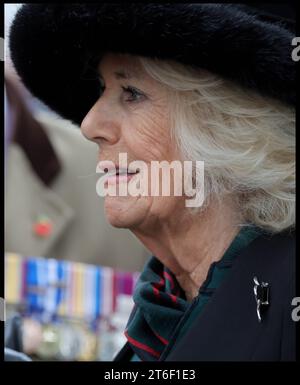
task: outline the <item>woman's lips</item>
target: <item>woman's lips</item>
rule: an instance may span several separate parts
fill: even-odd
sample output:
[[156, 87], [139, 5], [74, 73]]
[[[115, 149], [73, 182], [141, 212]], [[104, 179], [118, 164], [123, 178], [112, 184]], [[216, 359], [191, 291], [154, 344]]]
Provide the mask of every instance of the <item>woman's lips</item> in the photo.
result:
[[121, 183], [128, 183], [133, 177], [139, 173], [138, 169], [135, 173], [135, 169], [131, 169], [126, 167], [123, 167], [118, 164], [111, 161], [101, 161], [101, 165], [99, 162], [97, 167], [99, 167], [100, 172], [104, 173], [104, 177], [105, 179], [104, 183], [104, 187], [107, 187], [109, 185], [115, 185]]
[[107, 175], [106, 178], [104, 185], [106, 187], [109, 185], [115, 185], [120, 183], [124, 183], [124, 182], [128, 183], [134, 176], [138, 174], [138, 172], [134, 173], [129, 173], [123, 174]]
[[128, 174], [126, 175], [116, 175], [108, 176], [105, 183], [105, 186], [110, 185], [119, 184], [121, 182], [129, 182], [129, 180], [136, 174]]

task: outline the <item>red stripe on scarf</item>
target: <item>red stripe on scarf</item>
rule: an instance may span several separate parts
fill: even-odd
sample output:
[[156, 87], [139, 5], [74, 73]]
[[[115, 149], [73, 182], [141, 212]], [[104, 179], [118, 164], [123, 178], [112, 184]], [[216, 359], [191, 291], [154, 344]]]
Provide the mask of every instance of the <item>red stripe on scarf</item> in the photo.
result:
[[169, 343], [169, 341], [168, 341], [161, 336], [156, 332], [153, 330], [153, 332], [156, 336], [163, 344], [168, 345]]
[[177, 303], [177, 297], [175, 295], [171, 294], [169, 294], [169, 295], [171, 299], [174, 303]]
[[172, 277], [168, 272], [164, 271], [164, 274], [166, 278], [170, 281], [171, 285], [171, 289], [175, 288], [174, 287], [174, 282]]
[[[166, 271], [164, 271], [164, 274], [166, 278], [170, 281], [171, 285], [171, 290], [173, 290], [175, 286], [174, 280], [172, 276]], [[177, 288], [176, 287], [176, 291], [175, 295], [178, 296], [179, 296], [180, 292], [181, 291]]]
[[159, 290], [155, 287], [153, 287], [153, 291], [156, 296], [159, 297]]
[[127, 330], [125, 331], [125, 335], [129, 342], [133, 344], [135, 346], [142, 350], [144, 350], [150, 354], [158, 358], [160, 357], [160, 353], [156, 351], [150, 347], [136, 340], [129, 336]]
[[153, 291], [156, 296], [159, 297], [159, 289], [164, 286], [165, 282], [163, 278], [160, 278], [160, 281], [157, 283], [153, 283], [152, 288], [153, 286]]

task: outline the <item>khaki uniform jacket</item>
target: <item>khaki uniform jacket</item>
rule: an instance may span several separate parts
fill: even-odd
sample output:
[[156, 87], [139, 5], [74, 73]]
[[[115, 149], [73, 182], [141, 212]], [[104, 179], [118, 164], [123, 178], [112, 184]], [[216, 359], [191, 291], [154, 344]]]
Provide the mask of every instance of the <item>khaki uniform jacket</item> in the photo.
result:
[[[97, 155], [98, 147], [83, 137], [79, 129], [68, 122], [46, 112], [41, 112], [35, 116], [35, 125], [41, 125], [47, 135], [39, 135], [35, 126], [35, 135], [30, 142], [32, 133], [27, 120], [23, 118], [17, 129], [20, 135], [16, 135], [7, 152], [5, 180], [5, 251], [19, 253], [29, 256], [41, 256], [109, 266], [124, 270], [135, 271], [141, 270], [150, 254], [129, 230], [113, 228], [106, 220], [104, 210], [104, 198], [96, 194], [96, 183], [101, 174], [96, 174]], [[38, 221], [41, 216], [46, 216], [52, 222], [52, 232], [47, 236], [43, 237], [36, 234], [33, 229], [34, 224]], [[29, 133], [22, 131], [25, 126]]]

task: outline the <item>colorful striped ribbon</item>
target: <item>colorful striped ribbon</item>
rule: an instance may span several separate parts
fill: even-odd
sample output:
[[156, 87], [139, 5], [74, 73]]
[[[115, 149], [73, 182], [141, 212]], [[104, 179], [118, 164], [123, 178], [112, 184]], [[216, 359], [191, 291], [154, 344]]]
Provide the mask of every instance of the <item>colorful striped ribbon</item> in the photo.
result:
[[49, 322], [58, 317], [68, 317], [82, 319], [92, 323], [102, 317], [109, 317], [116, 309], [116, 299], [121, 294], [132, 295], [136, 283], [140, 273], [133, 273], [118, 271], [113, 268], [53, 259], [48, 259], [30, 256], [26, 257], [12, 253], [5, 253], [5, 295], [8, 303], [17, 304], [25, 302], [28, 314], [33, 314], [38, 317], [44, 322]]

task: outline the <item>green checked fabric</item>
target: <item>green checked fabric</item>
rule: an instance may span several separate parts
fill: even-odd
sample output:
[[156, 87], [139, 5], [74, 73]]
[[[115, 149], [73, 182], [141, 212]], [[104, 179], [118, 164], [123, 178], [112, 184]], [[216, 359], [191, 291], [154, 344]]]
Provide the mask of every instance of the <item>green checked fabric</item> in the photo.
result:
[[187, 301], [184, 293], [172, 272], [161, 263], [156, 257], [152, 256], [146, 265], [136, 285], [133, 297], [135, 305], [129, 318], [125, 331], [125, 335], [134, 352], [132, 361], [155, 361], [166, 358], [164, 353], [175, 346], [198, 316], [227, 275], [234, 260], [238, 256], [239, 252], [260, 234], [262, 230], [253, 226], [242, 227], [220, 261], [212, 263], [205, 281], [200, 288], [198, 295], [191, 303]]

